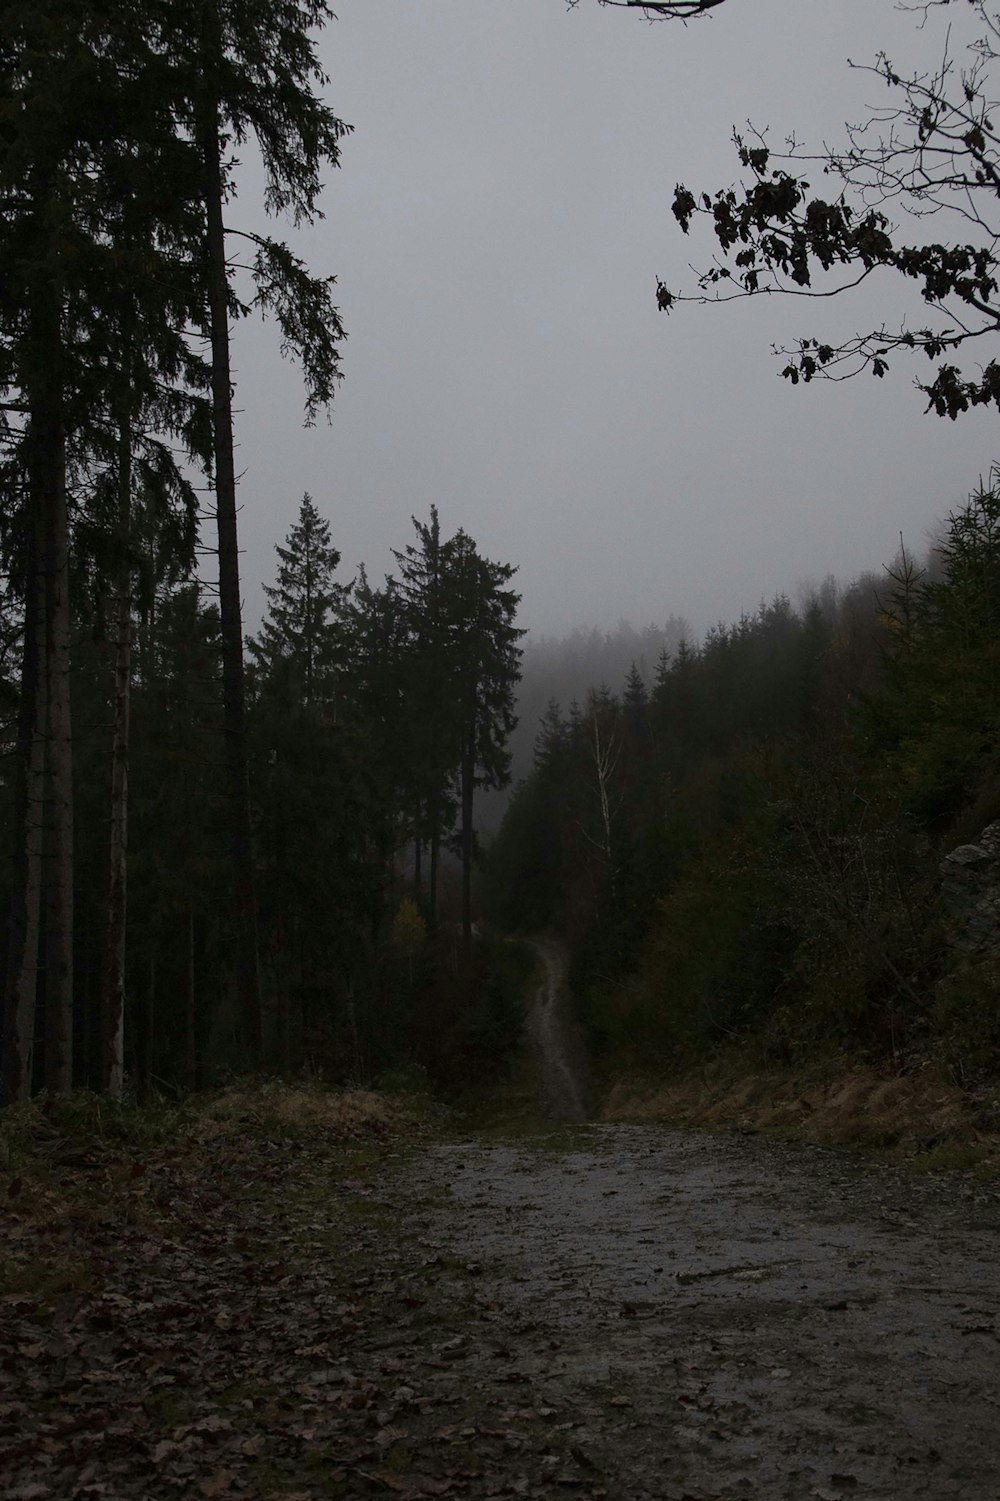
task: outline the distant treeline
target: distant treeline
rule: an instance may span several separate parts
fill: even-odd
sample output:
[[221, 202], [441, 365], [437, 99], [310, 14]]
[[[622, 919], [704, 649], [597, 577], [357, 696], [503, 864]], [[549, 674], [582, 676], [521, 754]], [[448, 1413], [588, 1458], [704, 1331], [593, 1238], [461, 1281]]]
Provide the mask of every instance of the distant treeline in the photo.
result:
[[[650, 624], [639, 630], [624, 619], [612, 630], [579, 627], [564, 636], [526, 636], [515, 705], [517, 719], [509, 741], [512, 780], [516, 782], [531, 772], [538, 727], [552, 701], [567, 707], [584, 704], [593, 687], [621, 684], [633, 665], [650, 683], [664, 653], [673, 654], [682, 642], [693, 640], [691, 628], [683, 617], [669, 613], [662, 625]], [[510, 797], [507, 789], [485, 793], [480, 803], [480, 823], [483, 830], [494, 831], [500, 826]]]
[[783, 597], [658, 659], [652, 675], [636, 666], [610, 685], [594, 673], [591, 692], [574, 705], [551, 703], [537, 736], [533, 769], [517, 788], [490, 857], [486, 896], [493, 920], [510, 929], [560, 931], [573, 946], [574, 989], [598, 1057], [609, 1067], [663, 1067], [735, 1042], [750, 1042], [772, 1060], [792, 1061], [834, 1047], [904, 1066], [933, 1051], [964, 1078], [994, 1067], [1000, 1055], [1000, 965], [991, 951], [958, 951], [939, 902], [941, 855], [1000, 815], [1000, 496], [988, 489], [951, 517], [925, 569], [903, 554], [890, 569], [840, 588], [829, 582], [795, 608]]

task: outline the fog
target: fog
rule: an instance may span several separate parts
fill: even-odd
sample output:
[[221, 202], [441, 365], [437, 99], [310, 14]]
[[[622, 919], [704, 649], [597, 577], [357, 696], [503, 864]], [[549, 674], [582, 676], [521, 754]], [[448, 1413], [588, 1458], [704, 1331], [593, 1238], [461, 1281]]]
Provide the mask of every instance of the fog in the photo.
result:
[[[519, 564], [523, 624], [535, 634], [686, 617], [696, 633], [806, 579], [853, 574], [892, 559], [901, 534], [918, 550], [929, 525], [961, 500], [994, 459], [996, 415], [978, 412], [951, 423], [927, 414], [913, 381], [930, 373], [927, 362], [893, 358], [888, 378], [791, 388], [770, 348], [805, 332], [834, 338], [878, 319], [920, 321], [921, 309], [887, 278], [835, 303], [772, 298], [658, 313], [656, 277], [679, 290], [712, 258], [707, 235], [683, 237], [669, 211], [676, 181], [711, 191], [736, 179], [731, 130], [749, 120], [781, 141], [789, 130], [814, 146], [843, 139], [843, 123], [884, 102], [885, 85], [846, 62], [869, 63], [882, 47], [901, 65], [938, 62], [947, 19], [960, 29], [966, 7], [919, 21], [884, 0], [734, 0], [692, 24], [658, 23], [587, 0], [568, 12], [563, 0], [343, 0], [321, 43], [332, 107], [355, 127], [324, 200], [325, 221], [291, 239], [316, 272], [333, 273], [349, 337], [343, 352], [345, 377], [329, 421], [303, 431], [298, 373], [280, 358], [274, 333], [254, 320], [240, 325], [236, 340], [246, 616], [252, 630], [280, 542], [306, 489], [331, 521], [348, 577], [363, 561], [377, 577], [435, 502], [446, 529], [466, 528], [489, 557]], [[258, 175], [248, 154], [229, 222], [257, 224]]]

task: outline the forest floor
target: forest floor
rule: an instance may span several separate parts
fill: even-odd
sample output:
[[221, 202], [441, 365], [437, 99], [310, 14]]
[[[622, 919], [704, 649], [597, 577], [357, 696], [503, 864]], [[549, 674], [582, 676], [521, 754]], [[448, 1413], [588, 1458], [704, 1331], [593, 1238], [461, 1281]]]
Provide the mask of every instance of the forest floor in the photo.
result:
[[[997, 1310], [998, 1185], [974, 1172], [920, 1175], [844, 1152], [754, 1136], [671, 1130], [659, 1124], [558, 1124], [533, 1110], [529, 1082], [496, 1096], [491, 1110], [459, 1127], [429, 1106], [306, 1091], [230, 1092], [160, 1140], [48, 1129], [28, 1116], [6, 1122], [0, 1166], [0, 1491], [8, 1501], [130, 1501], [135, 1498], [307, 1501], [360, 1497], [578, 1497], [595, 1501], [828, 1501], [849, 1496], [874, 1501], [995, 1501], [1000, 1491], [1000, 1323]], [[535, 997], [559, 1037], [557, 955]]]

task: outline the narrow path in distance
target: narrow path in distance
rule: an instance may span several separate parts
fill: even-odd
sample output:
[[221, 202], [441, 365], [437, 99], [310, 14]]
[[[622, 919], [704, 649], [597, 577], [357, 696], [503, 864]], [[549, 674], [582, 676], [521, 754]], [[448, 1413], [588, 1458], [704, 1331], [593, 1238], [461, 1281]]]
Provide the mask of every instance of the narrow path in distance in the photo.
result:
[[541, 1081], [545, 1114], [552, 1120], [570, 1123], [582, 1123], [588, 1116], [583, 1048], [572, 1021], [565, 990], [566, 955], [559, 943], [549, 937], [529, 941], [542, 963], [544, 972], [533, 997], [528, 1016], [528, 1040]]

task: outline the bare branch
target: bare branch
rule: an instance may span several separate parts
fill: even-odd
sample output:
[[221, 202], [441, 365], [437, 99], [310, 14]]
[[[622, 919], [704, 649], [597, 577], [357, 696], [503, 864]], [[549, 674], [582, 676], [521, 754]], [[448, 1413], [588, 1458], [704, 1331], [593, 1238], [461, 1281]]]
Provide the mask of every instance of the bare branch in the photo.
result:
[[[704, 14], [722, 4], [725, 0], [597, 0], [600, 5], [611, 7], [633, 9], [644, 14], [650, 19], [679, 19], [686, 20]], [[579, 5], [579, 0], [567, 0], [567, 8], [572, 9]]]
[[[893, 91], [896, 100], [847, 130], [847, 145], [808, 154], [792, 136], [783, 152], [775, 152], [763, 134], [753, 129], [733, 136], [744, 177], [737, 185], [708, 195], [677, 185], [672, 210], [685, 234], [695, 220], [708, 219], [722, 255], [697, 276], [697, 291], [677, 294], [658, 281], [657, 305], [668, 312], [680, 301], [717, 302], [774, 293], [818, 299], [840, 296], [868, 279], [875, 270], [891, 271], [915, 285], [932, 326], [889, 333], [882, 327], [833, 344], [806, 337], [792, 350], [777, 350], [789, 359], [780, 373], [794, 383], [820, 378], [842, 381], [866, 369], [879, 378], [887, 372], [890, 352], [916, 349], [932, 360], [1000, 330], [1000, 133], [994, 123], [999, 106], [991, 91], [991, 74], [1000, 59], [1000, 16], [987, 15], [984, 0], [969, 0], [985, 29], [961, 68], [946, 44], [938, 63], [928, 71], [903, 77], [884, 53], [867, 68]], [[1000, 367], [992, 361], [969, 379], [952, 364], [941, 365], [930, 384], [918, 382], [931, 410], [952, 417], [974, 405], [1000, 405]], [[917, 224], [950, 215], [968, 238], [921, 241]], [[829, 200], [814, 193], [804, 171], [816, 167], [837, 185]], [[912, 240], [887, 215], [899, 208], [912, 226]], [[902, 5], [922, 14], [944, 0]]]

